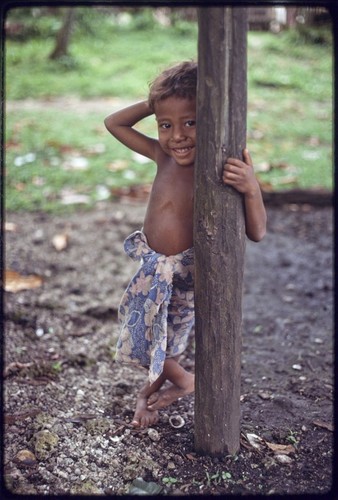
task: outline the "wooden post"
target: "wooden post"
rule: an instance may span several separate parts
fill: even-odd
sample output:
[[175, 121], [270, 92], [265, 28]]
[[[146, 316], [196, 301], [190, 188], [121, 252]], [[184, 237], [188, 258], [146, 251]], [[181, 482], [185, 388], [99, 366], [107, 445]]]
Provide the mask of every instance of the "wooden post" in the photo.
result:
[[241, 328], [242, 316], [242, 289], [245, 243], [245, 225], [242, 196], [231, 187], [223, 185], [221, 179], [223, 165], [228, 156], [241, 158], [246, 141], [246, 46], [247, 24], [246, 9], [229, 7], [198, 8], [199, 40], [198, 45], [197, 151], [195, 169], [195, 201], [194, 240], [196, 265], [195, 270], [196, 349], [195, 370], [195, 448], [198, 453], [212, 455], [235, 454], [239, 449], [240, 427]]

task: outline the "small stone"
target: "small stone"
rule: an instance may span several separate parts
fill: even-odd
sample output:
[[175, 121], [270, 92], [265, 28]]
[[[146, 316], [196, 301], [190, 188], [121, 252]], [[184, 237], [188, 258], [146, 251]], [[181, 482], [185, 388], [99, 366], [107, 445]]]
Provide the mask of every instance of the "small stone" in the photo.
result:
[[87, 480], [86, 482], [79, 484], [73, 485], [71, 489], [71, 494], [76, 495], [99, 495], [103, 493], [102, 490], [97, 487], [91, 480]]
[[55, 471], [58, 476], [62, 478], [67, 480], [68, 479], [68, 475], [65, 471], [61, 470], [57, 470]]
[[85, 393], [82, 389], [78, 389], [76, 394], [76, 398], [79, 399], [83, 399], [84, 395], [85, 397]]
[[174, 462], [170, 461], [171, 462], [168, 462], [167, 468], [171, 470], [175, 469], [176, 467]]
[[275, 455], [275, 459], [280, 463], [283, 464], [288, 464], [292, 463], [292, 459], [288, 456], [284, 454], [279, 454]]
[[266, 400], [271, 399], [271, 395], [268, 393], [264, 392], [260, 392], [259, 394], [258, 392], [258, 395], [261, 399]]
[[42, 229], [37, 229], [34, 233], [32, 239], [33, 243], [36, 244], [40, 244], [44, 241], [45, 237], [44, 232]]
[[149, 428], [148, 431], [148, 435], [151, 440], [155, 442], [158, 442], [160, 439], [161, 438], [157, 430], [153, 429], [154, 428]]
[[36, 464], [37, 460], [35, 456], [31, 451], [24, 449], [25, 450], [20, 450], [16, 455], [14, 460], [20, 467], [20, 465], [25, 466], [32, 466]]
[[57, 446], [59, 439], [57, 435], [53, 433], [48, 430], [43, 430], [38, 432], [34, 435], [32, 439], [34, 446], [35, 453], [38, 459], [43, 460], [49, 457]]

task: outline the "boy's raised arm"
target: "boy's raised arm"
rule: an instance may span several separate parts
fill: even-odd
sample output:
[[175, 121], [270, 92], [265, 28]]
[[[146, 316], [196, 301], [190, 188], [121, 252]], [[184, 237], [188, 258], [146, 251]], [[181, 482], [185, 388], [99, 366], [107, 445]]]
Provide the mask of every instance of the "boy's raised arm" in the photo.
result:
[[130, 149], [155, 161], [155, 153], [158, 145], [158, 141], [143, 134], [133, 128], [135, 124], [153, 113], [150, 109], [147, 100], [129, 106], [106, 117], [104, 121], [106, 127], [111, 134], [118, 140]]

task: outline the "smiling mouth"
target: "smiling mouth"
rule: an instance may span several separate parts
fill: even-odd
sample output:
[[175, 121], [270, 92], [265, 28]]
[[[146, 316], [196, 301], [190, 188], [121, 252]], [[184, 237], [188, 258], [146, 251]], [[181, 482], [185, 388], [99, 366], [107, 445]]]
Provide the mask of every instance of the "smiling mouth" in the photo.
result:
[[186, 147], [182, 148], [173, 148], [173, 151], [177, 154], [185, 154], [189, 152], [194, 148], [192, 147]]

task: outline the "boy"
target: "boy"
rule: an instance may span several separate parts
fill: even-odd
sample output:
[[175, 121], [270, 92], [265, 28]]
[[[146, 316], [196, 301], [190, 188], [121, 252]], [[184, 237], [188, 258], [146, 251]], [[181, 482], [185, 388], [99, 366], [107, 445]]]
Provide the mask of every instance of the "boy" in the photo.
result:
[[[157, 172], [153, 184], [142, 230], [132, 234], [125, 241], [126, 252], [135, 260], [142, 260], [143, 264], [129, 285], [121, 301], [119, 312], [121, 331], [117, 346], [116, 360], [135, 363], [149, 368], [149, 380], [139, 393], [132, 425], [136, 427], [147, 427], [157, 422], [159, 409], [166, 407], [179, 398], [194, 391], [194, 375], [186, 371], [178, 362], [179, 355], [186, 349], [189, 334], [194, 325], [193, 278], [193, 224], [194, 168], [196, 141], [196, 110], [197, 66], [194, 61], [181, 63], [164, 71], [151, 83], [149, 98], [112, 114], [105, 119], [106, 128], [115, 138], [134, 151], [151, 159], [157, 164]], [[222, 181], [243, 194], [246, 220], [246, 234], [253, 241], [261, 241], [266, 229], [266, 214], [258, 182], [255, 177], [249, 152], [244, 149], [243, 160], [229, 158], [224, 166]], [[136, 123], [154, 113], [158, 129], [158, 140], [147, 137], [133, 128]], [[167, 379], [172, 384], [167, 388], [160, 390]]]

